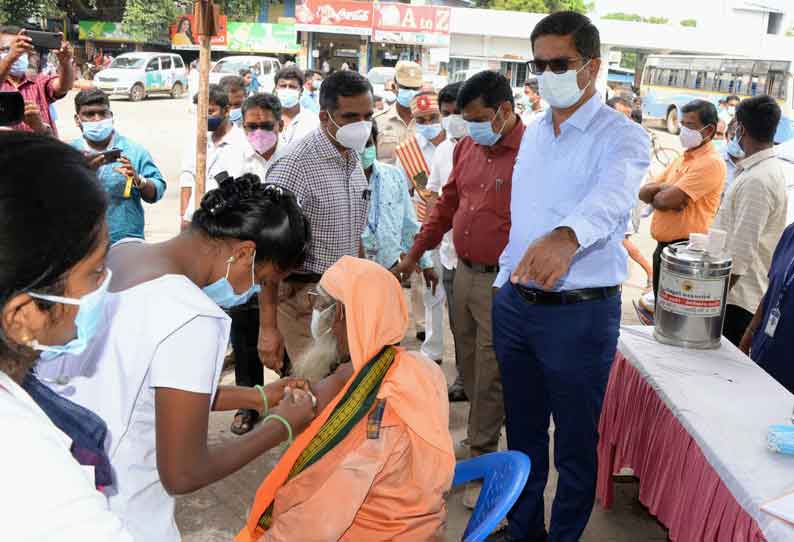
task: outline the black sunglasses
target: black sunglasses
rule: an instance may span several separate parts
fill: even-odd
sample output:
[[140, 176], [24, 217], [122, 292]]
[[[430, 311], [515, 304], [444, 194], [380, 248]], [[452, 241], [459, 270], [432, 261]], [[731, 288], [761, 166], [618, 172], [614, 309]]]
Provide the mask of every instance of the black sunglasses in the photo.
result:
[[585, 61], [590, 59], [582, 57], [578, 57], [576, 58], [559, 58], [548, 60], [533, 60], [528, 62], [528, 68], [531, 73], [535, 75], [539, 75], [545, 72], [548, 67], [553, 73], [560, 74], [567, 72], [571, 63], [578, 61]]
[[245, 123], [244, 126], [247, 130], [253, 131], [259, 129], [269, 131], [273, 131], [275, 124], [271, 122], [267, 122], [263, 123]]

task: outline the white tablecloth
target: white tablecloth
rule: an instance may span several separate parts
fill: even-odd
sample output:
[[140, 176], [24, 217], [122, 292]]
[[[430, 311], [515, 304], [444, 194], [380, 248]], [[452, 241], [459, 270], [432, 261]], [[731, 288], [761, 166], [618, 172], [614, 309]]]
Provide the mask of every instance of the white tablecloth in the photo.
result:
[[794, 396], [725, 339], [719, 349], [707, 351], [689, 350], [660, 344], [652, 338], [652, 327], [624, 326], [621, 330], [619, 350], [651, 386], [700, 447], [706, 458], [738, 502], [756, 521], [769, 542], [794, 542], [794, 527], [760, 510], [760, 505], [794, 491], [794, 457], [772, 453], [766, 446], [766, 432], [769, 425], [780, 423], [791, 423]]

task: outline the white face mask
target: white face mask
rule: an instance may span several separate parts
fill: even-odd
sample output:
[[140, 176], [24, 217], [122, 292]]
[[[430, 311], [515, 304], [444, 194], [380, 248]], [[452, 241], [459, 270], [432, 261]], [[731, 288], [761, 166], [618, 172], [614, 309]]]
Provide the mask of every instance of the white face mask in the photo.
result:
[[579, 88], [577, 78], [578, 73], [588, 65], [592, 60], [588, 60], [579, 70], [569, 70], [561, 74], [557, 74], [547, 69], [539, 78], [539, 92], [541, 96], [552, 108], [559, 109], [566, 109], [573, 106], [580, 100], [591, 81], [582, 89]]
[[455, 139], [459, 139], [468, 135], [467, 126], [465, 121], [461, 115], [457, 114], [453, 114], [443, 118], [442, 120], [442, 124], [448, 135]]
[[372, 121], [360, 121], [344, 125], [340, 127], [334, 120], [332, 114], [328, 112], [329, 119], [337, 128], [336, 136], [330, 136], [334, 139], [341, 145], [348, 149], [354, 150], [359, 153], [363, 152], [370, 138], [372, 131]]
[[[691, 129], [681, 125], [679, 138], [682, 145], [685, 149], [691, 149], [696, 148], [703, 144], [703, 137], [701, 131]], [[702, 129], [705, 130], [707, 126]]]
[[310, 328], [311, 332], [312, 338], [316, 340], [322, 337], [331, 331], [333, 322], [329, 320], [329, 312], [336, 309], [336, 305], [333, 304], [323, 310], [315, 309], [313, 310]]

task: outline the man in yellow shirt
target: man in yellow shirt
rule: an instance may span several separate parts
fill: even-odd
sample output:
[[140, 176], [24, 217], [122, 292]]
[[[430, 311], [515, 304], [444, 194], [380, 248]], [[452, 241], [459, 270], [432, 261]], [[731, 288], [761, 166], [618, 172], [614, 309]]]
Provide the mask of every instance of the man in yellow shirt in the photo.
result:
[[651, 233], [657, 244], [653, 259], [653, 277], [654, 295], [658, 294], [661, 255], [664, 248], [670, 244], [688, 240], [690, 233], [707, 233], [718, 210], [726, 173], [726, 165], [712, 142], [717, 130], [718, 114], [715, 105], [702, 100], [694, 100], [682, 108], [680, 140], [686, 152], [677, 159], [656, 179], [642, 188], [639, 195], [640, 199], [654, 208]]

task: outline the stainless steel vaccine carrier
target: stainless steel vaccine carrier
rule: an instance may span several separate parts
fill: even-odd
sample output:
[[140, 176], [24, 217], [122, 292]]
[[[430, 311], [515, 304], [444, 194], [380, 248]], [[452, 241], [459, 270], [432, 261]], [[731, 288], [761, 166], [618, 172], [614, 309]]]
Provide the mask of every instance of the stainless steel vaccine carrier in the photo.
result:
[[686, 241], [666, 247], [662, 252], [660, 280], [656, 303], [654, 336], [661, 343], [696, 349], [714, 349], [719, 348], [726, 310], [726, 302], [733, 260], [723, 254], [711, 255], [704, 250], [692, 249]]

